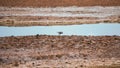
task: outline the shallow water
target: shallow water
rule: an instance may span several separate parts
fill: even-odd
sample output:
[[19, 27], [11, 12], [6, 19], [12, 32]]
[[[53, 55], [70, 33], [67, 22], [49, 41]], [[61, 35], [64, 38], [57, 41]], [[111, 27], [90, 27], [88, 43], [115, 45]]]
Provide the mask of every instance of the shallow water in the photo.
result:
[[59, 26], [38, 26], [22, 27], [12, 27], [0, 26], [0, 37], [9, 36], [13, 36], [11, 35], [15, 36], [19, 36], [32, 35], [37, 35], [35, 34], [44, 35], [59, 35], [58, 32], [63, 32], [62, 36], [63, 35], [83, 35], [87, 36], [92, 35], [97, 36], [110, 35], [108, 36], [115, 35], [119, 35], [120, 37], [120, 24], [115, 23], [114, 25], [114, 23], [110, 24], [101, 23], [99, 24], [91, 24], [75, 25]]

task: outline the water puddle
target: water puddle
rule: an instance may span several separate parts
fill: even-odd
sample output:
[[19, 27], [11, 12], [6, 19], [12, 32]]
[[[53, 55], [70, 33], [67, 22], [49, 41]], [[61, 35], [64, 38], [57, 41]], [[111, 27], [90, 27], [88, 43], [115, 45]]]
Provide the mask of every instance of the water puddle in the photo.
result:
[[13, 36], [11, 35], [15, 36], [19, 36], [34, 35], [38, 34], [41, 35], [59, 35], [58, 32], [63, 32], [62, 36], [63, 35], [81, 35], [88, 36], [90, 35], [97, 36], [110, 35], [108, 36], [115, 35], [119, 35], [120, 37], [120, 24], [115, 23], [114, 25], [114, 23], [110, 24], [101, 23], [99, 24], [91, 24], [75, 25], [59, 26], [38, 26], [22, 27], [12, 27], [0, 26], [0, 37], [9, 36]]

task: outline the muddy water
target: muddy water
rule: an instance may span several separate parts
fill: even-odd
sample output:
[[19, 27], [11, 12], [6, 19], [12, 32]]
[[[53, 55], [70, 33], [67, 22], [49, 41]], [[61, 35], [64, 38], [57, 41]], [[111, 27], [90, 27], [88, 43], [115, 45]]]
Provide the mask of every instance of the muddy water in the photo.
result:
[[12, 27], [0, 26], [0, 37], [9, 36], [13, 36], [11, 35], [15, 36], [19, 36], [32, 35], [37, 35], [35, 34], [44, 35], [59, 35], [58, 32], [63, 32], [62, 36], [63, 35], [83, 35], [87, 36], [92, 35], [97, 36], [108, 35], [112, 36], [110, 35], [119, 35], [120, 37], [120, 24], [115, 23], [114, 25], [113, 23], [111, 24], [99, 23], [101, 24], [91, 24], [75, 25], [59, 26], [38, 26], [22, 27]]

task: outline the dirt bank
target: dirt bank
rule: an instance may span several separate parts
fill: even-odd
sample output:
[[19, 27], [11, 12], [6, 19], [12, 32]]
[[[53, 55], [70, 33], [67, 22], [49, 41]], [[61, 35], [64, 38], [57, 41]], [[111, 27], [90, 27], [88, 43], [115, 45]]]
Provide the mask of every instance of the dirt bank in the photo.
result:
[[0, 0], [0, 6], [13, 7], [53, 7], [64, 6], [62, 7], [69, 6], [120, 6], [120, 0], [19, 0], [21, 1], [17, 0]]
[[79, 24], [77, 25], [82, 24], [88, 24], [103, 23], [120, 23], [120, 18], [117, 16], [110, 17], [108, 18], [100, 19], [96, 17], [47, 17], [33, 16], [25, 16], [23, 17], [19, 16], [21, 17], [15, 16], [13, 17], [2, 17], [2, 19], [0, 19], [0, 26], [47, 26], [62, 25], [72, 25]]
[[56, 67], [71, 68], [69, 67], [76, 68], [74, 67], [80, 68], [80, 67], [99, 66], [108, 66], [110, 68], [109, 66], [114, 66], [112, 67], [116, 66], [116, 68], [119, 68], [120, 66], [120, 36], [53, 36], [41, 35], [37, 35], [35, 36], [31, 36], [13, 37], [15, 36], [7, 37], [1, 37], [0, 40], [0, 66], [3, 68], [7, 68], [7, 67], [11, 68], [16, 67], [21, 68], [28, 67], [26, 68], [39, 67], [52, 67], [50, 68]]
[[114, 6], [108, 7], [95, 6], [93, 7], [78, 7], [73, 6], [69, 7], [63, 7], [47, 8], [28, 8], [12, 7], [13, 8], [5, 7], [0, 7], [0, 26], [33, 26], [38, 25], [36, 26], [41, 25], [39, 26], [44, 25], [62, 25], [79, 24], [85, 24], [102, 23], [120, 23], [120, 8], [119, 6], [115, 7]]

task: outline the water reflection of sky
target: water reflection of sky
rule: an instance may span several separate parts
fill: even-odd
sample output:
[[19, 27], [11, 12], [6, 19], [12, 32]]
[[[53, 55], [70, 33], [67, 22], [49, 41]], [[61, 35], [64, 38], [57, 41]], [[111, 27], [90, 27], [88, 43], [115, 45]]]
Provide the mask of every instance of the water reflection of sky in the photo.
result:
[[38, 34], [42, 35], [46, 34], [47, 35], [58, 35], [58, 33], [56, 32], [62, 31], [63, 33], [63, 35], [88, 35], [86, 36], [91, 35], [97, 36], [104, 35], [120, 35], [120, 24], [106, 24], [100, 23], [102, 24], [89, 24], [77, 25], [61, 26], [40, 26], [24, 27], [12, 27], [0, 26], [0, 35], [1, 37], [14, 35], [15, 36], [19, 36], [30, 35], [34, 35]]

